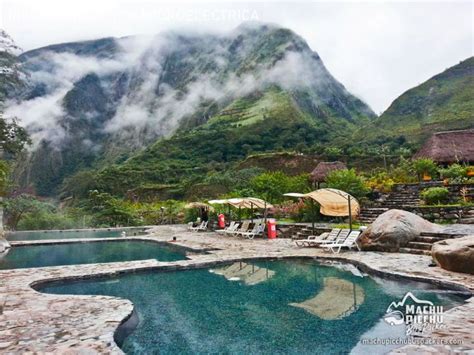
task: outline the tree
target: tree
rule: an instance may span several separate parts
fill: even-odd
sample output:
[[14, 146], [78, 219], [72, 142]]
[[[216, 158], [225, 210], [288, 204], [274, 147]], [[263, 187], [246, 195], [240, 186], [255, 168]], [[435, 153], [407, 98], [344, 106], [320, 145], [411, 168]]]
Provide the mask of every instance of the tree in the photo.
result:
[[259, 175], [253, 178], [250, 183], [250, 189], [255, 192], [256, 197], [259, 197], [273, 203], [277, 203], [283, 201], [284, 197], [283, 194], [289, 192], [306, 192], [309, 188], [308, 176], [306, 174], [295, 176], [288, 176], [281, 172], [267, 172]]
[[343, 153], [342, 149], [341, 149], [337, 147], [326, 147], [324, 150], [324, 154], [330, 159], [336, 159], [340, 157]]
[[61, 193], [62, 197], [67, 197], [72, 196], [77, 199], [83, 199], [89, 197], [89, 192], [97, 188], [96, 175], [95, 173], [89, 170], [83, 170], [65, 179], [61, 187]]
[[134, 225], [138, 223], [138, 221], [131, 208], [128, 207], [123, 201], [113, 197], [108, 193], [99, 192], [98, 190], [92, 190], [89, 195], [89, 207], [93, 213], [95, 222], [98, 225], [103, 225], [114, 226], [119, 224], [122, 225]]
[[34, 196], [26, 194], [20, 194], [20, 195], [7, 199], [3, 201], [3, 205], [5, 210], [6, 223], [10, 228], [12, 230], [16, 230], [18, 224], [23, 217], [28, 213], [36, 212], [42, 210], [54, 210], [54, 206], [48, 203], [42, 202], [36, 199]]
[[7, 189], [9, 185], [9, 165], [6, 161], [2, 160], [0, 160], [0, 198], [6, 194]]
[[354, 197], [359, 198], [365, 197], [368, 194], [369, 190], [366, 186], [362, 177], [358, 176], [354, 169], [344, 169], [342, 170], [336, 170], [329, 173], [326, 179], [326, 183], [329, 188], [333, 188], [341, 190], [346, 192], [350, 194]]
[[30, 144], [30, 140], [28, 135], [26, 131], [23, 127], [19, 126], [16, 119], [5, 119], [0, 112], [0, 149], [2, 153], [6, 153], [10, 155], [16, 155], [24, 149], [25, 145]]

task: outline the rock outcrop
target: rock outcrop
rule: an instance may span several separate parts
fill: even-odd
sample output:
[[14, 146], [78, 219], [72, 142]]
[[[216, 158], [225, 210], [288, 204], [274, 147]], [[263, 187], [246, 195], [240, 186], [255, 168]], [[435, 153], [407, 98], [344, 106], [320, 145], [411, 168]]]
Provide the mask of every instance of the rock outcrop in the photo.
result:
[[441, 241], [435, 243], [432, 248], [432, 256], [434, 261], [442, 268], [451, 271], [474, 274], [474, 235], [464, 237], [448, 239]]
[[402, 247], [404, 247], [422, 232], [436, 232], [441, 231], [441, 226], [430, 222], [410, 212], [396, 209], [392, 209], [380, 215], [367, 229], [362, 235], [360, 240], [360, 244], [363, 250], [372, 250], [396, 252]]

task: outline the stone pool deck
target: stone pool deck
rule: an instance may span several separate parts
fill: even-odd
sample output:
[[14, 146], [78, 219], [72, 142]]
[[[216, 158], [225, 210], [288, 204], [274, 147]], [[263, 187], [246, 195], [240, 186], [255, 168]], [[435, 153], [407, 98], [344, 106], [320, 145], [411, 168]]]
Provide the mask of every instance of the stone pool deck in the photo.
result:
[[[160, 226], [152, 229], [150, 236], [118, 238], [122, 240], [153, 240], [165, 242], [177, 238], [175, 244], [197, 250], [208, 250], [204, 253], [188, 252], [189, 261], [161, 262], [154, 260], [64, 266], [30, 269], [0, 270], [0, 354], [12, 354], [29, 352], [70, 354], [87, 353], [122, 353], [113, 338], [116, 329], [132, 312], [134, 304], [124, 299], [101, 296], [70, 296], [39, 293], [31, 287], [47, 280], [73, 279], [112, 274], [149, 268], [175, 270], [210, 266], [221, 262], [259, 258], [307, 257], [351, 262], [363, 271], [387, 275], [402, 276], [421, 281], [428, 280], [440, 285], [450, 285], [474, 291], [474, 275], [449, 272], [436, 267], [429, 267], [430, 257], [419, 255], [371, 252], [342, 252], [337, 255], [314, 248], [298, 248], [288, 239], [265, 240], [260, 239], [250, 240], [221, 236], [211, 232], [207, 233], [187, 232], [184, 226]], [[444, 314], [444, 322], [448, 328], [432, 332], [431, 339], [446, 339], [451, 338], [462, 341], [461, 345], [406, 346], [392, 352], [399, 353], [474, 353], [474, 298]], [[12, 246], [50, 243], [43, 240], [35, 242], [12, 242]], [[51, 244], [75, 241], [52, 240]], [[116, 238], [103, 238], [109, 242]]]

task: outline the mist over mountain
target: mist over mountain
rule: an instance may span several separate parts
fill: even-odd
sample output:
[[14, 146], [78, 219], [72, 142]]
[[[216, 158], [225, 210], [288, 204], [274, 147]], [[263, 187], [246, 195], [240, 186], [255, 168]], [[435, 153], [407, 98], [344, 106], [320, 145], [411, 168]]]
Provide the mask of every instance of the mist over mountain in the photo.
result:
[[[170, 32], [152, 36], [140, 36], [120, 38], [106, 38], [97, 40], [53, 45], [23, 53], [18, 58], [27, 76], [16, 90], [9, 90], [10, 95], [6, 115], [19, 117], [30, 133], [33, 141], [32, 151], [27, 161], [19, 171], [20, 181], [23, 186], [33, 185], [41, 195], [53, 194], [64, 178], [81, 169], [125, 159], [132, 153], [149, 145], [162, 137], [169, 137], [177, 131], [190, 130], [217, 120], [232, 121], [235, 128], [268, 120], [278, 116], [280, 120], [297, 120], [318, 128], [322, 139], [333, 129], [351, 129], [356, 123], [376, 117], [373, 111], [363, 102], [349, 93], [327, 70], [318, 54], [312, 51], [303, 39], [291, 31], [274, 25], [247, 23], [227, 34], [219, 35], [195, 35], [187, 33]], [[244, 108], [239, 100], [247, 100]], [[226, 112], [232, 113], [225, 119]]]

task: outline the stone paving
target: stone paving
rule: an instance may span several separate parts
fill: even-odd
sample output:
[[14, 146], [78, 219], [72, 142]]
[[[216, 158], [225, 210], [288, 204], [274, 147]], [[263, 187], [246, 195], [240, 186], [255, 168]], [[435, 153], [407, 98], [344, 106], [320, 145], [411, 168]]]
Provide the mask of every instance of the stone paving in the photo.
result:
[[[31, 288], [45, 281], [84, 278], [149, 268], [164, 269], [180, 269], [209, 266], [220, 262], [256, 258], [307, 257], [351, 262], [368, 273], [396, 275], [474, 291], [474, 275], [449, 272], [436, 267], [428, 267], [431, 257], [419, 255], [372, 252], [342, 252], [337, 255], [314, 248], [298, 248], [288, 239], [269, 240], [265, 239], [244, 240], [233, 237], [220, 236], [211, 232], [187, 232], [184, 226], [160, 226], [152, 229], [149, 236], [118, 238], [122, 240], [151, 240], [170, 242], [176, 237], [174, 244], [197, 250], [207, 250], [207, 253], [187, 252], [188, 260], [161, 262], [154, 260], [64, 266], [30, 269], [0, 270], [0, 354], [12, 354], [29, 352], [42, 353], [80, 354], [99, 353], [123, 353], [114, 341], [114, 331], [132, 312], [133, 304], [127, 300], [113, 297], [56, 295], [40, 293]], [[465, 352], [474, 353], [474, 297], [463, 305], [445, 313], [444, 322], [448, 328], [433, 333], [430, 337], [438, 339], [456, 338], [463, 340], [461, 345], [406, 346], [392, 352], [399, 353], [442, 353]], [[72, 242], [75, 240], [12, 242], [12, 246], [18, 245]], [[116, 238], [104, 238], [106, 242]]]

